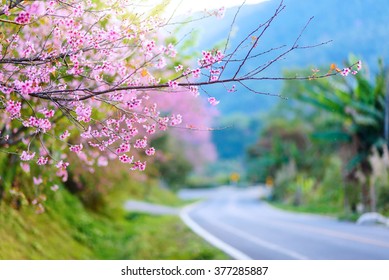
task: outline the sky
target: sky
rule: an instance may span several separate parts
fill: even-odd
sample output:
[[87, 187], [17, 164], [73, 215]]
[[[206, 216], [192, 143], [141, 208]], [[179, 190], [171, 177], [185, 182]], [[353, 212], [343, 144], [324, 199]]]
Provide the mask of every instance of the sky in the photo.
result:
[[[171, 3], [168, 8], [168, 12], [171, 13], [177, 8], [176, 14], [182, 14], [199, 11], [203, 11], [204, 9], [211, 10], [217, 9], [221, 7], [230, 8], [230, 7], [239, 6], [243, 3], [244, 0], [195, 0], [197, 1], [191, 0], [171, 0]], [[260, 3], [261, 2], [270, 1], [268, 0], [246, 0], [245, 4], [247, 5]]]

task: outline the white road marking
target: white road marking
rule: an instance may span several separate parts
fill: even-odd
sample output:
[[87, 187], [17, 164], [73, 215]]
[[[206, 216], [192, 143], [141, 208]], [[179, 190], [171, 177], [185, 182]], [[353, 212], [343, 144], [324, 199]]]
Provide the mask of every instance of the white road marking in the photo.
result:
[[237, 260], [251, 260], [252, 258], [235, 248], [226, 243], [210, 233], [191, 219], [188, 214], [192, 209], [196, 207], [198, 203], [196, 203], [183, 208], [180, 214], [180, 216], [184, 223], [196, 233], [207, 241], [214, 246], [218, 248], [233, 258]]
[[242, 238], [258, 245], [262, 247], [282, 254], [290, 257], [294, 259], [305, 260], [309, 259], [308, 257], [291, 250], [285, 248], [278, 245], [265, 240], [259, 238], [248, 233], [231, 226], [217, 221], [206, 218], [205, 218], [207, 221], [220, 228]]
[[[266, 224], [274, 226], [288, 230], [294, 229], [298, 232], [310, 232], [321, 235], [328, 236], [340, 239], [344, 239], [350, 241], [387, 248], [389, 248], [389, 243], [384, 241], [372, 239], [370, 238], [336, 230], [329, 229], [318, 226], [313, 226], [296, 221], [297, 222], [292, 222], [284, 221], [280, 222], [274, 221], [266, 221]], [[228, 208], [229, 214], [239, 218], [254, 222], [258, 220], [252, 216], [247, 216], [247, 212], [242, 211], [241, 208], [237, 207], [236, 204], [231, 204], [232, 206]], [[301, 216], [305, 216], [311, 218], [319, 218], [335, 220], [334, 218], [330, 217], [321, 216], [315, 215], [317, 216], [297, 213], [297, 215]], [[274, 207], [267, 203], [266, 203], [270, 207]]]
[[389, 243], [384, 241], [378, 240], [373, 239], [348, 233], [335, 230], [327, 229], [320, 227], [315, 227], [299, 223], [283, 222], [282, 223], [276, 222], [270, 222], [270, 224], [278, 225], [280, 227], [290, 228], [294, 228], [300, 231], [312, 232], [312, 233], [324, 235], [340, 239], [345, 239], [345, 240], [357, 242], [365, 244], [372, 245], [385, 248], [389, 248]]
[[[197, 203], [184, 208], [180, 215], [181, 219], [195, 232], [216, 247], [227, 253], [229, 255], [236, 259], [253, 259], [248, 256], [237, 249], [226, 243], [210, 233], [190, 218], [188, 213], [199, 204]], [[282, 247], [278, 245], [259, 238], [229, 225], [205, 217], [204, 219], [216, 226], [236, 236], [240, 237], [253, 243], [264, 248], [277, 252], [290, 257], [294, 259], [305, 260], [309, 259], [308, 257], [291, 250]]]

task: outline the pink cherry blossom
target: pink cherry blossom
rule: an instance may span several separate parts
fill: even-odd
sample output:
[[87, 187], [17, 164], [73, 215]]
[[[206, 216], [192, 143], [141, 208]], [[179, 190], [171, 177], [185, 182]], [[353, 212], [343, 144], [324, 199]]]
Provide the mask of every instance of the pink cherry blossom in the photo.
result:
[[58, 137], [62, 140], [64, 140], [70, 136], [70, 134], [68, 130], [66, 130]]
[[22, 161], [28, 161], [32, 160], [35, 156], [35, 152], [23, 151], [20, 157]]
[[176, 72], [179, 72], [183, 70], [185, 68], [180, 64], [174, 67]]
[[82, 151], [83, 147], [83, 145], [81, 144], [77, 145], [73, 145], [68, 149], [71, 151], [76, 153], [80, 153]]
[[362, 68], [362, 62], [360, 59], [357, 63], [357, 71], [360, 71]]
[[135, 170], [144, 171], [146, 168], [146, 162], [137, 161], [133, 163], [133, 168], [132, 166], [131, 170]]
[[350, 68], [345, 68], [341, 71], [341, 75], [344, 76], [348, 76], [351, 71]]
[[21, 102], [18, 101], [8, 100], [6, 104], [6, 110], [10, 115], [11, 119], [19, 118], [21, 115], [20, 110], [21, 112]]
[[145, 151], [146, 155], [151, 156], [153, 156], [155, 153], [155, 148], [152, 147], [150, 148]]
[[219, 101], [214, 97], [210, 97], [209, 96], [208, 101], [212, 106], [214, 106], [218, 105], [220, 101]]
[[[242, 82], [246, 79], [243, 73], [236, 72], [236, 77], [225, 77], [229, 71], [223, 71], [236, 60], [245, 63], [244, 57], [256, 58], [249, 44], [244, 44], [235, 52], [229, 54], [218, 48], [203, 50], [197, 61], [187, 61], [185, 53], [181, 53], [180, 42], [166, 37], [164, 30], [169, 21], [158, 15], [136, 12], [128, 0], [102, 1], [97, 5], [90, 0], [80, 1], [70, 0], [66, 1], [24, 1], [22, 6], [13, 7], [10, 0], [2, 7], [2, 26], [5, 36], [0, 47], [2, 51], [0, 78], [0, 104], [4, 112], [2, 118], [5, 131], [1, 136], [2, 148], [11, 152], [22, 151], [19, 155], [24, 167], [57, 168], [55, 174], [65, 182], [68, 177], [67, 169], [70, 159], [78, 158], [90, 173], [95, 165], [104, 166], [115, 160], [131, 166], [131, 170], [146, 170], [145, 157], [155, 155], [155, 148], [149, 146], [152, 140], [164, 133], [170, 133], [180, 140], [195, 144], [195, 148], [184, 150], [185, 155], [201, 166], [198, 155], [202, 153], [205, 158], [212, 158], [214, 152], [209, 133], [210, 120], [216, 110], [207, 106], [203, 99], [195, 98], [202, 93], [208, 93], [206, 87], [218, 84], [228, 92], [237, 91], [232, 82]], [[342, 70], [340, 75], [356, 74], [362, 67], [362, 61]], [[224, 7], [206, 14], [222, 18], [225, 12]], [[214, 97], [208, 97], [208, 103], [215, 107], [220, 101]], [[67, 157], [70, 152], [76, 153], [77, 157]], [[191, 134], [195, 129], [204, 133]], [[188, 129], [168, 129], [175, 126]], [[123, 13], [132, 14], [130, 18]]]
[[174, 89], [178, 88], [178, 84], [177, 81], [173, 81], [169, 80], [168, 82], [168, 86]]
[[34, 185], [40, 185], [43, 181], [42, 177], [41, 176], [37, 177], [39, 178], [33, 177], [33, 181]]
[[21, 162], [20, 165], [22, 169], [25, 173], [30, 173], [30, 164], [26, 162]]
[[92, 110], [93, 109], [89, 106], [82, 103], [80, 104], [78, 104], [75, 111], [77, 115], [77, 119], [78, 121], [82, 121], [87, 123], [90, 122], [90, 118]]
[[37, 163], [39, 165], [46, 165], [48, 161], [48, 159], [49, 158], [45, 157], [42, 156], [38, 158]]
[[19, 13], [15, 20], [15, 22], [16, 22], [20, 24], [25, 24], [29, 23], [31, 15], [27, 12], [23, 11]]
[[129, 155], [124, 154], [119, 156], [119, 160], [123, 163], [128, 163], [128, 164], [132, 163], [132, 162], [134, 158], [132, 157], [127, 156]]

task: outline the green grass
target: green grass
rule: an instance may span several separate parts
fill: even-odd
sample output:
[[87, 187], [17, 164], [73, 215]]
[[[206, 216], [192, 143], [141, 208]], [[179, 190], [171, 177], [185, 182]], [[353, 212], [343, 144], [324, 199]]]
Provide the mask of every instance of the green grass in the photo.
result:
[[336, 218], [340, 220], [353, 222], [357, 221], [361, 214], [355, 213], [345, 213], [344, 208], [334, 206], [329, 204], [311, 204], [296, 206], [280, 202], [270, 201], [266, 201], [271, 205], [275, 207], [283, 210], [301, 213], [307, 213], [324, 215]]
[[47, 200], [45, 213], [38, 215], [31, 206], [24, 206], [20, 210], [16, 210], [3, 202], [0, 206], [0, 259], [227, 259], [227, 256], [211, 246], [196, 235], [182, 223], [178, 217], [170, 216], [152, 216], [136, 213], [128, 213], [123, 210], [122, 205], [126, 199], [143, 199], [147, 201], [172, 205], [183, 205], [183, 202], [171, 193], [153, 185], [147, 189], [139, 184], [127, 182], [117, 186], [104, 196], [106, 203], [102, 210], [95, 212], [86, 209], [79, 199], [62, 188]]
[[132, 228], [131, 233], [132, 242], [128, 242], [125, 251], [125, 258], [130, 258], [134, 256], [139, 259], [194, 259], [198, 260], [211, 259], [227, 259], [226, 256], [207, 244], [199, 237], [195, 235], [180, 221], [178, 217], [167, 216], [163, 217], [154, 217], [133, 213], [127, 215], [127, 219], [134, 222], [137, 226]]
[[326, 204], [309, 204], [301, 205], [297, 206], [280, 202], [271, 201], [267, 201], [267, 202], [276, 207], [284, 210], [296, 212], [305, 213], [320, 214], [329, 216], [338, 217], [343, 213], [343, 209], [341, 209], [338, 207], [332, 205]]

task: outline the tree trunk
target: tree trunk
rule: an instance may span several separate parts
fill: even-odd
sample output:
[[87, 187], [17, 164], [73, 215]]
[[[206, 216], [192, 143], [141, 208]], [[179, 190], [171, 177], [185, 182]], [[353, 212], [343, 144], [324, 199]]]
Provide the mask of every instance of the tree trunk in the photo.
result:
[[372, 212], [376, 212], [377, 210], [377, 206], [376, 193], [375, 186], [372, 182], [370, 185], [370, 211]]

